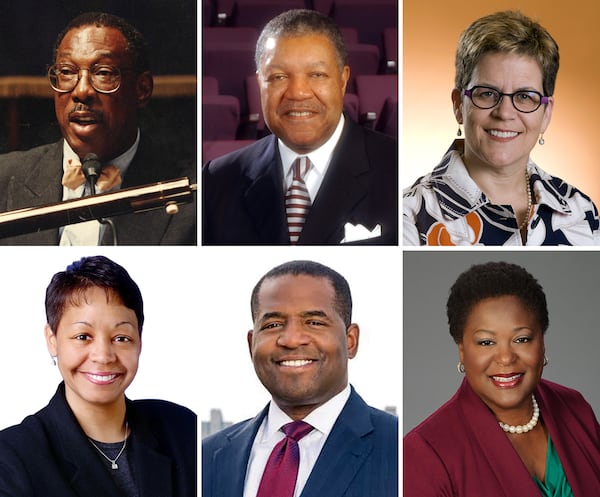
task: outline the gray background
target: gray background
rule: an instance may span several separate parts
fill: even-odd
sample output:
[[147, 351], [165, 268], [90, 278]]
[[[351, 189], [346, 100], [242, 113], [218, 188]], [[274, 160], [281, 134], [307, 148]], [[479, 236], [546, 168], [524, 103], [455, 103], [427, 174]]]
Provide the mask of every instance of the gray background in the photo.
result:
[[522, 265], [538, 280], [544, 289], [548, 304], [550, 324], [545, 336], [546, 351], [550, 362], [544, 371], [543, 377], [580, 391], [592, 406], [598, 419], [600, 412], [600, 331], [598, 327], [598, 318], [600, 286], [600, 252], [554, 251], [432, 251], [404, 251], [403, 278], [403, 399], [404, 433], [409, 431], [449, 399], [457, 389], [463, 376], [457, 372], [458, 353], [457, 347], [448, 331], [445, 308], [449, 290], [459, 274], [474, 264], [490, 261], [506, 261]]

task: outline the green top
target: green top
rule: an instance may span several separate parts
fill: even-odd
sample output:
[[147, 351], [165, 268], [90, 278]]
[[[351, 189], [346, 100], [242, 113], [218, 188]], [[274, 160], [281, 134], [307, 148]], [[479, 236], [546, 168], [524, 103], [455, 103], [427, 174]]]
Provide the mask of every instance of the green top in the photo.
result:
[[548, 444], [546, 468], [545, 482], [541, 482], [538, 478], [534, 476], [534, 480], [540, 489], [544, 497], [574, 497], [571, 488], [568, 482], [558, 455], [552, 442], [550, 436], [548, 436]]

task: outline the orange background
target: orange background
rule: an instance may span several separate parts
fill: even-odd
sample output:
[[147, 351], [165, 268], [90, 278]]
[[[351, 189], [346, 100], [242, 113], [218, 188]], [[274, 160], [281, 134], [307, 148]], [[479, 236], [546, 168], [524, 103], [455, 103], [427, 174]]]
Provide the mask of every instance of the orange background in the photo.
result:
[[459, 35], [476, 18], [501, 10], [517, 9], [536, 20], [547, 29], [559, 45], [560, 63], [555, 91], [555, 104], [551, 123], [545, 135], [545, 145], [534, 148], [530, 156], [541, 168], [579, 188], [598, 204], [600, 200], [600, 127], [600, 21], [600, 3], [596, 0], [581, 0], [569, 2], [553, 2], [538, 0], [471, 2], [464, 4], [442, 0], [403, 0], [403, 146], [401, 166], [401, 187], [409, 186], [420, 176], [432, 170], [456, 136], [457, 124], [454, 118], [450, 96], [454, 83], [454, 58]]

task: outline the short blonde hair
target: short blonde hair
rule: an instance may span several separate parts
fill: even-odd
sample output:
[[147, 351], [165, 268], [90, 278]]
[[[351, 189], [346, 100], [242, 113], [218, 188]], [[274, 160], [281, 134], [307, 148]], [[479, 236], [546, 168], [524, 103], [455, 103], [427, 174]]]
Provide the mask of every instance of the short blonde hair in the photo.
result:
[[503, 11], [482, 17], [473, 22], [460, 36], [456, 54], [455, 67], [456, 67], [455, 84], [457, 89], [466, 89], [477, 65], [483, 56], [488, 53], [511, 53], [533, 57], [539, 64], [542, 74], [544, 96], [553, 96], [559, 64], [559, 50], [556, 42], [545, 28], [520, 12], [516, 11]]

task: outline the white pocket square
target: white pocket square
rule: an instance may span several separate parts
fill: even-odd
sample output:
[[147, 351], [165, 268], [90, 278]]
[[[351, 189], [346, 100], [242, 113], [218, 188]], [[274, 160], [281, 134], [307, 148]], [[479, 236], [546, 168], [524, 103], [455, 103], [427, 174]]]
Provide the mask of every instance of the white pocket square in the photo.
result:
[[341, 243], [346, 243], [364, 240], [381, 236], [381, 227], [378, 223], [371, 231], [362, 224], [355, 225], [351, 223], [346, 223], [344, 227], [344, 231], [345, 235]]

